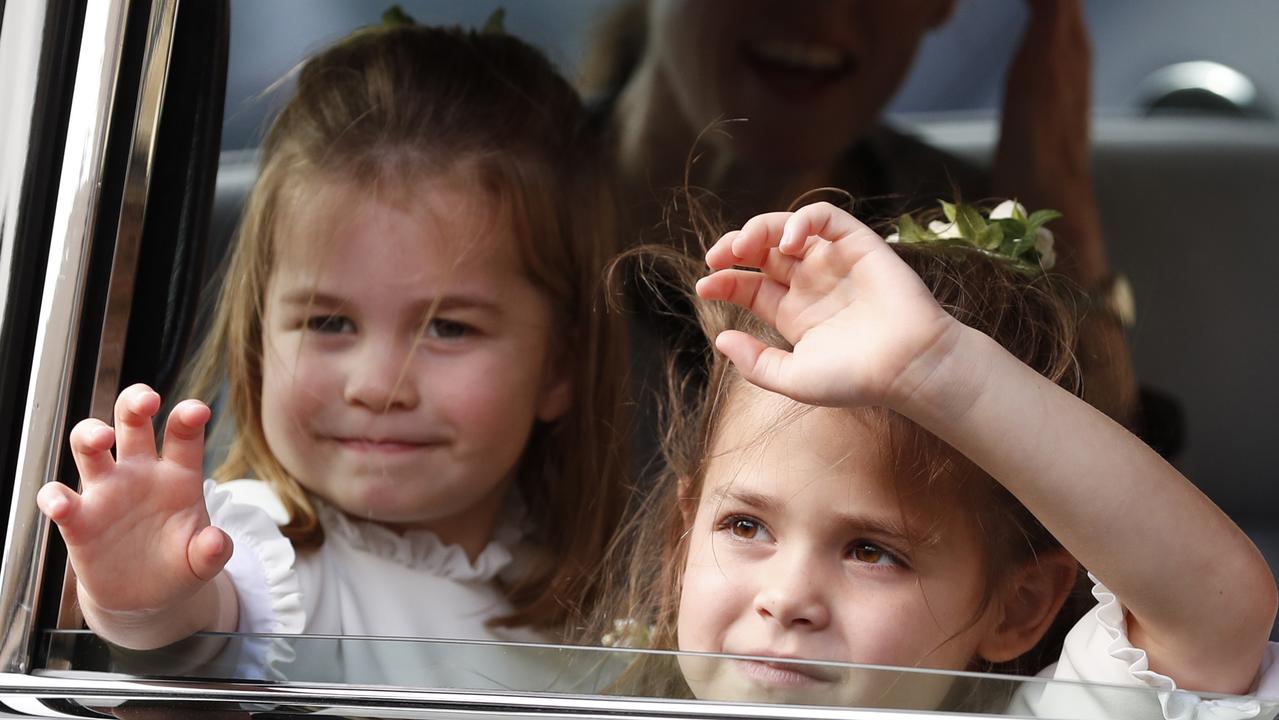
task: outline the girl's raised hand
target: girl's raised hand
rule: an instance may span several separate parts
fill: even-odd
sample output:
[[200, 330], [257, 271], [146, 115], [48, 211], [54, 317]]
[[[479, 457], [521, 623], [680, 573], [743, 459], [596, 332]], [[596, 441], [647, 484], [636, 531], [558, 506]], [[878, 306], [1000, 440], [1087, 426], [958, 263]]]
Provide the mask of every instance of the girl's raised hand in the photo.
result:
[[[194, 595], [217, 575], [231, 556], [232, 544], [224, 532], [210, 525], [202, 488], [203, 431], [211, 415], [209, 408], [195, 399], [180, 402], [169, 415], [163, 442], [163, 454], [158, 454], [151, 422], [162, 401], [157, 393], [141, 383], [124, 390], [115, 402], [115, 428], [93, 418], [79, 422], [70, 433], [71, 449], [81, 477], [80, 494], [59, 483], [48, 483], [37, 496], [38, 507], [59, 526], [77, 576], [79, 600], [91, 627], [107, 638], [134, 647], [149, 644], [146, 630], [131, 631], [143, 625], [173, 625], [162, 618]], [[175, 638], [205, 628], [180, 628]]]
[[790, 212], [771, 213], [754, 217], [739, 230], [727, 233], [706, 253], [712, 273], [698, 282], [697, 293], [705, 299], [729, 301], [745, 308], [775, 328], [795, 347], [791, 353], [771, 346], [741, 331], [725, 331], [715, 342], [749, 382], [808, 404], [846, 407], [876, 405], [895, 407], [907, 401], [947, 354], [962, 326], [941, 308], [920, 279], [875, 232], [844, 211], [828, 203], [818, 203]]

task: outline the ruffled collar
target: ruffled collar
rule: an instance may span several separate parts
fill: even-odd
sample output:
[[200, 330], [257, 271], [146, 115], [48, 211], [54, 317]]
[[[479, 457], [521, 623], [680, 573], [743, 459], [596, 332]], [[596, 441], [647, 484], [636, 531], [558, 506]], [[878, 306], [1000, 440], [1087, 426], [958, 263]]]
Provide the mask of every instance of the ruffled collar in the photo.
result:
[[508, 568], [515, 559], [515, 552], [528, 530], [523, 503], [513, 493], [509, 498], [489, 543], [471, 562], [461, 546], [444, 543], [433, 531], [422, 529], [399, 532], [378, 523], [353, 518], [315, 496], [310, 497], [326, 535], [326, 540], [339, 539], [358, 550], [438, 576], [461, 581], [491, 581]]

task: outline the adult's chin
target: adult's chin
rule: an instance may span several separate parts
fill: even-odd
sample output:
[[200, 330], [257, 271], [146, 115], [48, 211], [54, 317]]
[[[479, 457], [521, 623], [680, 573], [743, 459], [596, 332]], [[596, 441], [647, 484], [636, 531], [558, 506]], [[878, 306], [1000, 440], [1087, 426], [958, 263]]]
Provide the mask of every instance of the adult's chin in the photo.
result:
[[772, 175], [789, 176], [811, 174], [815, 171], [832, 170], [843, 156], [869, 129], [874, 119], [842, 115], [846, 120], [832, 123], [830, 117], [817, 122], [807, 122], [802, 118], [788, 117], [771, 111], [755, 115], [753, 119], [728, 127], [731, 138], [728, 143], [740, 165]]

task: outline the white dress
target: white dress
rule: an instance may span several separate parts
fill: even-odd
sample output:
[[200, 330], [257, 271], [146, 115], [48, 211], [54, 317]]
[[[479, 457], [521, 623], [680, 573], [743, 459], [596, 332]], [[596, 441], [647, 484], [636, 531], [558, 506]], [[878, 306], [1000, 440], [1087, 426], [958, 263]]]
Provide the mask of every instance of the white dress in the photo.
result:
[[[230, 534], [236, 549], [225, 570], [235, 585], [240, 605], [238, 632], [256, 634], [257, 638], [229, 643], [218, 663], [238, 677], [466, 689], [534, 689], [559, 685], [548, 650], [413, 641], [406, 638], [544, 643], [550, 638], [529, 628], [491, 628], [485, 622], [512, 610], [495, 580], [515, 567], [522, 530], [516, 517], [508, 517], [473, 563], [459, 546], [444, 545], [432, 532], [422, 530], [399, 533], [375, 523], [355, 520], [317, 499], [314, 504], [326, 538], [319, 548], [297, 552], [278, 529], [288, 520], [284, 506], [267, 484], [252, 479], [218, 483], [206, 480], [205, 493], [212, 523]], [[384, 639], [289, 638], [297, 634], [339, 636], [376, 636]], [[260, 634], [286, 635], [273, 639]]]
[[1093, 594], [1099, 603], [1073, 627], [1065, 639], [1060, 660], [1038, 673], [1041, 678], [1088, 683], [1028, 683], [1018, 690], [1008, 714], [1036, 717], [1135, 720], [1145, 718], [1175, 720], [1210, 719], [1217, 720], [1270, 719], [1279, 716], [1279, 643], [1270, 642], [1250, 694], [1253, 698], [1206, 698], [1178, 689], [1173, 679], [1149, 669], [1146, 651], [1133, 646], [1128, 639], [1124, 609], [1116, 597], [1097, 578], [1090, 576], [1094, 583]]

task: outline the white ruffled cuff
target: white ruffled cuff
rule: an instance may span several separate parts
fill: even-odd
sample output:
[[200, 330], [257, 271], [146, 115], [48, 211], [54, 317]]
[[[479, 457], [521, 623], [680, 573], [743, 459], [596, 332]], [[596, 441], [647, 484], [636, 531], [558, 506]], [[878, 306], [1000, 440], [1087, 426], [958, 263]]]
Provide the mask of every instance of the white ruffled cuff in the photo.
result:
[[[1150, 669], [1147, 651], [1133, 646], [1128, 637], [1125, 610], [1119, 599], [1090, 572], [1089, 577], [1094, 584], [1092, 592], [1099, 604], [1094, 610], [1098, 626], [1110, 639], [1105, 648], [1110, 657], [1125, 664], [1135, 684], [1146, 686], [1156, 690], [1165, 720], [1186, 720], [1201, 719], [1226, 720], [1258, 718], [1263, 709], [1260, 701], [1254, 698], [1235, 697], [1225, 698], [1203, 698], [1192, 692], [1178, 689], [1175, 681], [1170, 677]], [[1279, 662], [1274, 662], [1279, 655], [1279, 645], [1271, 642], [1266, 657], [1263, 661], [1253, 692], [1265, 697], [1279, 692]]]
[[284, 679], [278, 668], [293, 661], [295, 654], [291, 644], [284, 638], [272, 638], [267, 635], [293, 635], [303, 632], [306, 620], [302, 605], [298, 577], [294, 567], [295, 553], [290, 542], [263, 508], [236, 501], [230, 492], [211, 480], [205, 480], [204, 492], [211, 523], [225, 531], [234, 543], [234, 554], [223, 570], [235, 586], [239, 603], [238, 633], [252, 635], [231, 644], [235, 650], [235, 677], [250, 679]]

